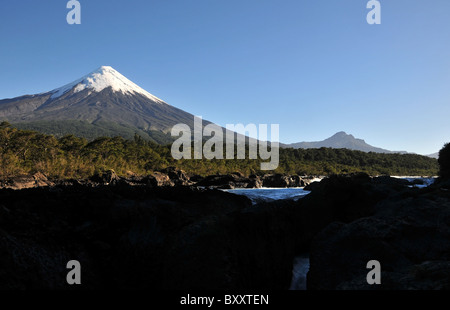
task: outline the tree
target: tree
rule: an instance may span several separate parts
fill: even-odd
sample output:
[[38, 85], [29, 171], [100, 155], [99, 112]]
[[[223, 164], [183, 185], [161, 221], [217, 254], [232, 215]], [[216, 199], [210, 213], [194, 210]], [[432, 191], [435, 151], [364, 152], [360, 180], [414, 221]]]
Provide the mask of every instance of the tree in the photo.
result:
[[0, 124], [0, 129], [11, 128], [12, 126], [9, 122], [5, 121], [2, 121]]
[[444, 147], [440, 150], [439, 154], [439, 158], [438, 160], [440, 168], [440, 177], [445, 178], [443, 179], [450, 178], [450, 143], [448, 143], [444, 145]]
[[87, 143], [87, 140], [84, 138], [80, 138], [73, 135], [67, 135], [59, 139], [59, 143], [62, 150], [67, 151], [65, 152], [79, 153], [82, 149]]

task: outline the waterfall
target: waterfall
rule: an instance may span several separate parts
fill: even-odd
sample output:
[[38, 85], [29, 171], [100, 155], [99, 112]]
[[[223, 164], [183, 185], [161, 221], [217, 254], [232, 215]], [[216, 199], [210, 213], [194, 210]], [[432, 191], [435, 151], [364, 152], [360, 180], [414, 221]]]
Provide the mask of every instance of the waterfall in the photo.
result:
[[307, 279], [306, 279], [308, 271], [310, 266], [309, 257], [308, 255], [303, 255], [301, 256], [295, 257], [293, 263], [293, 272], [290, 290], [306, 290], [306, 283]]

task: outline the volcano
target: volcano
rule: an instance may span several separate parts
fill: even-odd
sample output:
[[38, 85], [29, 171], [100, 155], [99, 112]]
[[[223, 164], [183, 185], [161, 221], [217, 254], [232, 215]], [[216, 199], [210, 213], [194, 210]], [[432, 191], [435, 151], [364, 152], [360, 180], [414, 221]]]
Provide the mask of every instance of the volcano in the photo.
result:
[[159, 140], [170, 140], [170, 130], [174, 125], [181, 123], [192, 126], [194, 117], [189, 113], [170, 105], [148, 92], [131, 81], [110, 66], [103, 66], [89, 74], [66, 85], [44, 93], [32, 95], [27, 95], [11, 99], [0, 100], [0, 120], [7, 121], [22, 129], [31, 129], [58, 136], [73, 134], [90, 138], [97, 136], [112, 136], [119, 135], [129, 139], [136, 133], [157, 142], [168, 142]]

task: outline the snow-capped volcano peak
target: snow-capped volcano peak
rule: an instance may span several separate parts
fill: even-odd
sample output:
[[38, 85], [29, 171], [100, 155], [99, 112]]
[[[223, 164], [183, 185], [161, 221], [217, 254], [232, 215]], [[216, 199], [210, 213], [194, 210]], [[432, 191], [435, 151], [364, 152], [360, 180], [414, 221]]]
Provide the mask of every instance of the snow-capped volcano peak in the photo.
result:
[[99, 92], [110, 86], [114, 92], [120, 92], [124, 94], [132, 95], [136, 93], [143, 95], [156, 102], [161, 103], [164, 101], [154, 96], [128, 79], [113, 68], [109, 66], [103, 66], [80, 79], [52, 91], [53, 95], [50, 98], [55, 99], [63, 95], [73, 89], [74, 93], [79, 92], [85, 89], [90, 89], [94, 91]]

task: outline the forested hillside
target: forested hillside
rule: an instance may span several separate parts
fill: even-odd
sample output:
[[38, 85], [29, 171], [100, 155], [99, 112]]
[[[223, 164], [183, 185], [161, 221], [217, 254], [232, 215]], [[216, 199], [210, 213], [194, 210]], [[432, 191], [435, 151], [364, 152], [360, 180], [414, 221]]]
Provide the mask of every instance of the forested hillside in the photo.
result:
[[[220, 173], [224, 174], [238, 171], [245, 175], [269, 173], [267, 171], [259, 171], [261, 160], [174, 160], [171, 156], [170, 145], [160, 145], [143, 139], [137, 135], [133, 139], [127, 140], [121, 137], [103, 137], [91, 141], [71, 135], [58, 138], [36, 132], [13, 128], [10, 124], [3, 122], [0, 126], [0, 177], [41, 172], [52, 178], [86, 178], [104, 170], [111, 169], [115, 170], [117, 174], [124, 176], [132, 174], [143, 174], [173, 166], [184, 170], [189, 174], [208, 175]], [[320, 148], [322, 149], [280, 149], [280, 165], [274, 172], [280, 173], [306, 175], [323, 175], [359, 172], [366, 172], [372, 175], [388, 174], [393, 175], [437, 175], [439, 170], [437, 160], [423, 156], [408, 154], [404, 155], [392, 154], [367, 153], [342, 149]]]

